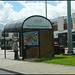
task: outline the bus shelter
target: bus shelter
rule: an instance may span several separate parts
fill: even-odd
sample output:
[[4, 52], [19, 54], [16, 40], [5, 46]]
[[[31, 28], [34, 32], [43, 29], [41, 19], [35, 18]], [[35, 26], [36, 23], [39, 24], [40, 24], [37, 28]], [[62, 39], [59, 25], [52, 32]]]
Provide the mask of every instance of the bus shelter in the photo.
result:
[[[20, 57], [21, 55], [23, 60], [27, 58], [42, 58], [53, 57], [54, 56], [54, 52], [53, 39], [53, 27], [51, 21], [45, 17], [38, 15], [33, 15], [35, 16], [31, 16], [25, 19], [25, 18], [11, 22], [5, 25], [4, 29], [4, 33], [7, 32], [14, 32], [12, 33], [17, 32], [19, 33], [19, 37], [20, 51]], [[25, 43], [26, 45], [27, 43], [29, 48], [25, 49]]]

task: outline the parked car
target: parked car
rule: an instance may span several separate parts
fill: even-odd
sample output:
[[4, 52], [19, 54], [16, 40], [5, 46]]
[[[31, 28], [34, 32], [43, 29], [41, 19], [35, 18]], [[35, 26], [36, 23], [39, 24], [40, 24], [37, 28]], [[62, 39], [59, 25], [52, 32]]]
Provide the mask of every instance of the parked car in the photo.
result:
[[1, 45], [1, 50], [7, 49], [5, 50], [11, 50], [12, 48], [12, 46], [8, 45], [3, 46], [5, 45]]
[[58, 38], [54, 38], [54, 54], [59, 54], [64, 53], [64, 46], [59, 44], [59, 42]]

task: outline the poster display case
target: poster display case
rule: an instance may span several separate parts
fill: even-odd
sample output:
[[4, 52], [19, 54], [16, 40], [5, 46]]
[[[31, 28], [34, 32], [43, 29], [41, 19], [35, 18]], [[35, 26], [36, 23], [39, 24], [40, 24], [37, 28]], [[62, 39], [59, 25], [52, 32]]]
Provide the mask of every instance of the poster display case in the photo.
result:
[[26, 44], [30, 46], [37, 45], [39, 45], [38, 38], [38, 31], [33, 31], [29, 32], [25, 32], [23, 33], [24, 39], [24, 45], [26, 45]]

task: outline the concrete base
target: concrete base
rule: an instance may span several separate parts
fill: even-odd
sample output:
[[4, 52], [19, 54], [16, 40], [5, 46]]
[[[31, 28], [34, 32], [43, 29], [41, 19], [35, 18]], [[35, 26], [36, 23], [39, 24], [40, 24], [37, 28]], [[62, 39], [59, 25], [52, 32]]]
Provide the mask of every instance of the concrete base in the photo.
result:
[[75, 53], [73, 54], [68, 53], [66, 54], [64, 53], [63, 55], [75, 55]]
[[75, 48], [73, 48], [73, 52], [68, 52], [68, 48], [65, 48], [65, 53], [63, 54], [70, 55], [75, 55]]

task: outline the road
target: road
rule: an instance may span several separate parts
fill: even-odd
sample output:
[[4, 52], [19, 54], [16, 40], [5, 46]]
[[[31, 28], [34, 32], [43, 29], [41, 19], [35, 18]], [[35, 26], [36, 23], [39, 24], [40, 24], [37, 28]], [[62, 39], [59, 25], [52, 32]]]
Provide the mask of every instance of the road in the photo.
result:
[[[10, 59], [14, 59], [14, 54], [13, 50], [6, 50], [6, 58]], [[1, 47], [0, 49], [0, 58], [5, 58], [4, 50], [1, 50]]]

